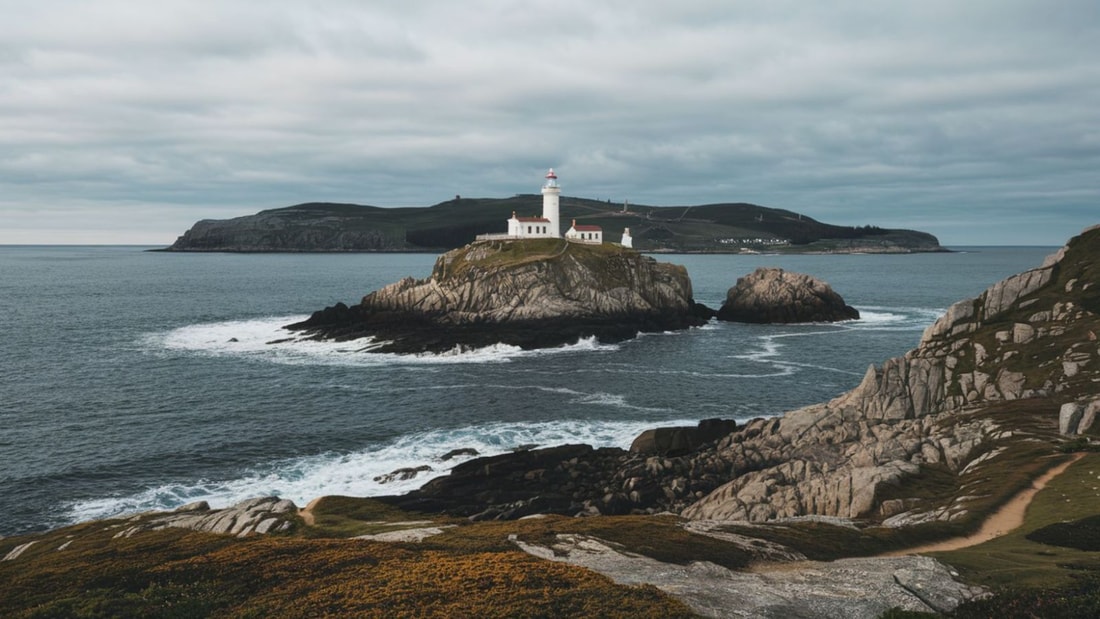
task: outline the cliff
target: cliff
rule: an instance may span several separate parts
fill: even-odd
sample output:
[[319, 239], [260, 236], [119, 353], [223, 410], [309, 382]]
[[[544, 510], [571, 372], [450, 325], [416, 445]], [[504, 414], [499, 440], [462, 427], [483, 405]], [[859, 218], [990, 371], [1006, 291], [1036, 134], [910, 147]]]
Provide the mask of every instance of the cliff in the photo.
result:
[[[1032, 472], [1049, 466], [1061, 433], [1087, 433], [1100, 406], [1096, 385], [1100, 378], [1100, 226], [1085, 231], [1038, 268], [1000, 281], [976, 298], [956, 303], [925, 332], [917, 349], [868, 370], [860, 386], [830, 402], [794, 411], [777, 420], [758, 420], [722, 441], [708, 458], [735, 472], [736, 478], [683, 510], [684, 516], [696, 519], [742, 519], [758, 521], [809, 514], [877, 519], [894, 526], [927, 522], [969, 520], [1017, 486]], [[1007, 473], [999, 479], [989, 477], [995, 468]], [[938, 482], [934, 491], [925, 483], [934, 476]]]
[[[438, 251], [461, 247], [474, 241], [478, 233], [505, 232], [505, 221], [514, 211], [522, 215], [541, 212], [541, 196], [520, 194], [509, 198], [458, 198], [428, 207], [384, 208], [351, 204], [310, 203], [262, 211], [256, 214], [224, 220], [200, 220], [176, 240], [166, 251], [288, 252], [395, 251]], [[631, 228], [635, 248], [645, 251], [718, 252], [764, 251], [768, 252], [889, 253], [944, 251], [935, 236], [920, 231], [885, 229], [874, 226], [841, 226], [824, 223], [791, 211], [741, 203], [728, 203], [681, 207], [626, 206], [603, 201], [572, 197], [561, 198], [561, 220], [601, 226], [610, 240], [616, 240], [625, 226]]]
[[530, 239], [518, 241], [479, 242], [439, 256], [430, 277], [422, 280], [407, 278], [371, 293], [354, 306], [339, 304], [314, 313], [308, 320], [287, 327], [310, 338], [342, 340], [370, 338], [379, 352], [443, 352], [459, 347], [482, 347], [500, 343], [528, 349], [557, 346], [593, 336], [604, 342], [632, 338], [639, 332], [674, 330], [703, 324], [711, 313], [693, 302], [690, 280], [684, 267], [660, 262], [615, 245], [588, 245], [557, 239]]

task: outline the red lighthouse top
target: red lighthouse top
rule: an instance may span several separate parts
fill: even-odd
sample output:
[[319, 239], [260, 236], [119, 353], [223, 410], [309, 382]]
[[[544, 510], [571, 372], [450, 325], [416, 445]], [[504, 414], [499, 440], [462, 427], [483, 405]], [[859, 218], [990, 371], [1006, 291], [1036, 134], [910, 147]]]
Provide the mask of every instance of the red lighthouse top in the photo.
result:
[[547, 180], [548, 179], [557, 179], [557, 176], [552, 168], [551, 167], [546, 175]]

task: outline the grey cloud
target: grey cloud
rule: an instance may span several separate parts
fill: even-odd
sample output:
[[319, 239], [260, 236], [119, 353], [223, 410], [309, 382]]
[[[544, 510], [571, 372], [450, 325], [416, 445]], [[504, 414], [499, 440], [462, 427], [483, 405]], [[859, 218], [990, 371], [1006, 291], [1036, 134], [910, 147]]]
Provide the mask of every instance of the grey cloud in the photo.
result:
[[558, 167], [567, 194], [659, 204], [748, 201], [801, 211], [828, 222], [922, 227], [950, 242], [1057, 242], [1096, 218], [1100, 168], [1100, 6], [1091, 1], [828, 3], [503, 2], [303, 3], [234, 1], [213, 3], [42, 0], [7, 9], [0, 42], [0, 242], [13, 242], [11, 230], [49, 230], [48, 220], [30, 221], [26, 213], [46, 204], [73, 213], [110, 213], [100, 232], [106, 241], [128, 224], [117, 214], [155, 207], [162, 228], [141, 227], [151, 243], [167, 243], [198, 217], [227, 216], [313, 199], [389, 205], [427, 205], [458, 194], [503, 195], [537, 190], [542, 167]]

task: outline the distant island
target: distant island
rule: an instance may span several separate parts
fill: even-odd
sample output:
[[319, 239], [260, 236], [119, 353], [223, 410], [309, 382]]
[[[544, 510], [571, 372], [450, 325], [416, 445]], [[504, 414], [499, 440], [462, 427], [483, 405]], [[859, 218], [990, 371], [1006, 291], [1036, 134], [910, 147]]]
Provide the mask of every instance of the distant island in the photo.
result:
[[[522, 194], [507, 198], [456, 198], [433, 206], [392, 208], [338, 203], [306, 203], [225, 220], [200, 220], [163, 251], [199, 252], [440, 252], [464, 246], [484, 232], [505, 232], [509, 215], [536, 215], [543, 204], [539, 194]], [[672, 207], [657, 207], [561, 196], [561, 221], [603, 228], [606, 240], [615, 242], [625, 227], [630, 229], [634, 248], [643, 252], [728, 253], [900, 253], [946, 251], [934, 235], [920, 231], [863, 226], [841, 226], [823, 223], [795, 212], [743, 203], [727, 203]]]

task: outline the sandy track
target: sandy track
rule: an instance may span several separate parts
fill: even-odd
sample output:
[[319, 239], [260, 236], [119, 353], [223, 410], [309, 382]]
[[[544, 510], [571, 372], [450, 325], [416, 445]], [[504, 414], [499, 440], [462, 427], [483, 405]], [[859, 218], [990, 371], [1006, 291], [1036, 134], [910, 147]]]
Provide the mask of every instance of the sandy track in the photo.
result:
[[1062, 473], [1071, 465], [1083, 458], [1085, 454], [1081, 453], [1074, 455], [1069, 461], [1054, 467], [1035, 480], [1030, 487], [1020, 492], [986, 519], [978, 531], [968, 536], [959, 537], [888, 553], [881, 556], [896, 556], [955, 550], [983, 543], [1006, 534], [1022, 525], [1026, 511], [1037, 492], [1041, 490], [1053, 479]]

